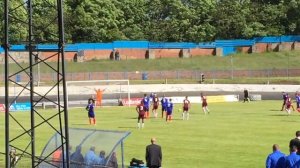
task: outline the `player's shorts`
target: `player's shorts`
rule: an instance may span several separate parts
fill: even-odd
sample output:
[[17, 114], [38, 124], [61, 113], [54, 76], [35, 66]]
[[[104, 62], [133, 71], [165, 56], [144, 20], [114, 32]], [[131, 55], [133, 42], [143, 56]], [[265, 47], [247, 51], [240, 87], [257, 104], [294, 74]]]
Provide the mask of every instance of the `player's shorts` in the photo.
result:
[[149, 107], [148, 106], [144, 106], [144, 111], [148, 112], [149, 111]]
[[91, 112], [89, 112], [88, 115], [89, 118], [94, 118], [95, 116], [95, 114]]
[[183, 107], [183, 111], [188, 111], [190, 109], [187, 107]]
[[206, 107], [207, 105], [207, 103], [202, 103], [202, 107]]
[[167, 115], [172, 115], [172, 111], [167, 111]]
[[163, 106], [162, 107], [162, 111], [167, 111], [167, 108]]
[[138, 119], [144, 119], [145, 117], [145, 113], [141, 113], [138, 115]]
[[158, 109], [158, 105], [154, 104], [153, 106], [153, 110], [157, 110]]

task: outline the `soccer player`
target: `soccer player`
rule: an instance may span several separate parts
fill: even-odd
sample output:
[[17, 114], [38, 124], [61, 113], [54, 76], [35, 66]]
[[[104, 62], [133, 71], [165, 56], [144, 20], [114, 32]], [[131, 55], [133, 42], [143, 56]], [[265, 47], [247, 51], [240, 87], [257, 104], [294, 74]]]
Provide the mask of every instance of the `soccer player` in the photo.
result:
[[157, 117], [158, 113], [157, 115], [157, 111], [159, 104], [159, 99], [157, 95], [158, 94], [154, 94], [153, 101], [153, 105], [152, 112], [156, 119]]
[[[138, 114], [138, 123], [137, 126], [138, 124], [138, 129], [143, 128], [144, 128], [144, 124], [145, 110], [144, 102], [142, 100], [141, 102], [138, 106], [137, 104], [136, 110]], [[142, 125], [140, 125], [140, 119], [142, 119]]]
[[167, 106], [168, 100], [165, 96], [164, 94], [161, 100], [162, 112], [162, 119], [164, 116], [164, 112], [165, 114], [167, 110]]
[[170, 123], [172, 119], [173, 105], [171, 97], [167, 103], [167, 109], [166, 122], [170, 121]]
[[291, 112], [291, 106], [294, 110], [294, 107], [293, 107], [291, 98], [289, 97], [286, 102], [286, 107], [285, 109], [287, 112], [289, 116]]
[[102, 89], [94, 89], [96, 93], [96, 106], [102, 106], [102, 100], [103, 92], [107, 89], [100, 90]]
[[288, 93], [282, 92], [282, 94], [283, 102], [281, 111], [283, 111], [284, 107], [285, 109], [286, 103], [286, 102], [289, 96], [288, 97]]
[[300, 106], [300, 93], [297, 91], [295, 95], [296, 102], [296, 106], [299, 113], [300, 112], [300, 108], [299, 110]]
[[87, 105], [86, 109], [88, 112], [89, 121], [90, 125], [92, 125], [90, 124], [96, 125], [96, 122], [94, 110], [94, 105], [93, 100], [90, 100], [88, 106]]
[[150, 102], [151, 104], [150, 99], [147, 95], [148, 94], [144, 94], [144, 96], [143, 101], [142, 99], [145, 108], [144, 112], [145, 110], [145, 118], [150, 118], [149, 110], [150, 106]]
[[247, 100], [248, 103], [250, 101], [249, 97], [249, 93], [247, 89], [244, 89], [244, 104]]
[[187, 95], [183, 101], [183, 108], [182, 119], [184, 120], [186, 120], [184, 119], [189, 120], [189, 116], [190, 102], [188, 99], [188, 97]]
[[205, 97], [203, 93], [201, 93], [202, 105], [202, 109], [205, 115], [207, 112], [209, 115], [209, 112], [207, 100], [206, 95]]

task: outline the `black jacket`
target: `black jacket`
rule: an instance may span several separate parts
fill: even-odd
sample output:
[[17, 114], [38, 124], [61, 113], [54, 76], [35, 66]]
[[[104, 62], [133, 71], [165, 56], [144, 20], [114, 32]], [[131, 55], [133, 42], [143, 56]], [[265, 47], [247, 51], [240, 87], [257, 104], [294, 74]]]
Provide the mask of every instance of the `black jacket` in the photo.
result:
[[146, 159], [147, 165], [148, 167], [153, 166], [157, 166], [161, 167], [162, 157], [162, 153], [161, 148], [160, 146], [155, 144], [151, 144], [146, 147]]

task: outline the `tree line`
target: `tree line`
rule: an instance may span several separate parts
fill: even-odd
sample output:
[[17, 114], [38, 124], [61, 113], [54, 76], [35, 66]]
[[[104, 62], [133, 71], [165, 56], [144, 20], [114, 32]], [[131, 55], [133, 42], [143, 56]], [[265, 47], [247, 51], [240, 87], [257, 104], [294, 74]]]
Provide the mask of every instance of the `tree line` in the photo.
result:
[[[64, 14], [66, 42], [71, 43], [94, 42], [109, 42], [117, 40], [146, 40], [158, 42], [201, 42], [212, 41], [218, 39], [237, 39], [241, 38], [246, 39], [262, 36], [300, 35], [300, 0], [64, 0]], [[50, 23], [56, 20], [56, 0], [34, 0], [33, 15], [35, 40], [39, 43], [56, 40], [56, 26]], [[10, 2], [10, 9], [18, 8], [10, 13], [11, 21], [10, 32], [11, 42], [18, 43], [28, 40], [27, 28], [26, 24], [27, 10], [26, 5], [20, 8], [19, 4], [24, 3], [24, 0], [16, 0]], [[1, 34], [3, 34], [4, 21], [0, 22]], [[0, 8], [0, 12], [3, 13], [4, 8]], [[1, 0], [0, 5], [5, 6]]]

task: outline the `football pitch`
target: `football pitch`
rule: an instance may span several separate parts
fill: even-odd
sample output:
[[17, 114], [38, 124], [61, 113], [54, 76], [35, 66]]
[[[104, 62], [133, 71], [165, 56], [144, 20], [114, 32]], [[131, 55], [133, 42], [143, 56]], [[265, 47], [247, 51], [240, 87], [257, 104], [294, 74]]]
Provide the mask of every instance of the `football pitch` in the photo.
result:
[[[248, 103], [237, 102], [231, 103], [209, 103], [210, 114], [204, 116], [200, 104], [192, 104], [190, 112], [190, 120], [181, 120], [181, 104], [176, 104], [174, 108], [173, 117], [173, 122], [167, 123], [160, 117], [145, 120], [145, 129], [137, 130], [137, 114], [134, 107], [106, 107], [96, 108], [97, 126], [88, 125], [87, 111], [83, 108], [69, 109], [69, 126], [73, 128], [85, 128], [105, 130], [111, 130], [128, 131], [132, 132], [124, 142], [125, 162], [127, 166], [132, 158], [141, 159], [145, 161], [145, 148], [150, 142], [150, 137], [156, 137], [158, 144], [162, 146], [163, 157], [162, 168], [194, 168], [198, 167], [209, 168], [229, 168], [238, 167], [245, 168], [264, 167], [266, 157], [271, 152], [271, 148], [274, 143], [278, 143], [283, 153], [288, 154], [288, 148], [289, 140], [295, 137], [296, 130], [300, 130], [300, 113], [294, 112], [288, 117], [285, 112], [280, 111], [282, 103], [281, 101], [256, 101]], [[46, 128], [39, 128], [44, 130], [42, 134], [36, 135], [36, 147], [38, 156], [42, 150], [44, 145], [53, 134], [48, 132]], [[1, 152], [4, 152], [4, 114], [0, 112], [1, 122], [0, 139]], [[29, 112], [15, 112], [14, 116], [25, 121], [29, 118]], [[14, 127], [10, 132], [12, 134], [20, 128]], [[51, 115], [51, 110], [45, 110], [44, 113]], [[0, 165], [4, 164], [3, 158], [1, 155]]]

